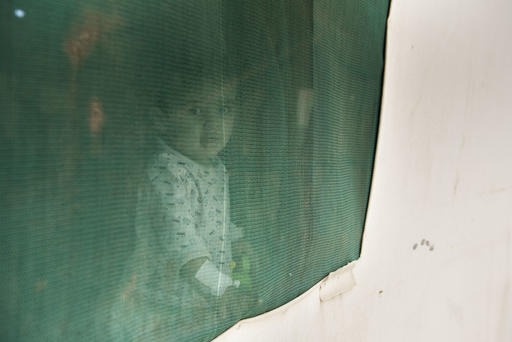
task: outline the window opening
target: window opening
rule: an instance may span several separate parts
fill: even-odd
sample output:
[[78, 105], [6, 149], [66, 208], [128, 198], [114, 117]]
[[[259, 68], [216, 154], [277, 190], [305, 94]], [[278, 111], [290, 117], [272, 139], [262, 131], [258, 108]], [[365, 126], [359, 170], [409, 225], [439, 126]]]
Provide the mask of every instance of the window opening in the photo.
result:
[[358, 258], [371, 177], [381, 91], [385, 26], [389, 1], [265, 0], [245, 2], [221, 0], [177, 1], [71, 1], [64, 4], [28, 0], [21, 3], [9, 1], [0, 6], [0, 74], [1, 146], [0, 189], [3, 195], [0, 261], [5, 265], [0, 293], [0, 339], [12, 341], [50, 341], [211, 340], [241, 319], [267, 312], [295, 298], [334, 270]]

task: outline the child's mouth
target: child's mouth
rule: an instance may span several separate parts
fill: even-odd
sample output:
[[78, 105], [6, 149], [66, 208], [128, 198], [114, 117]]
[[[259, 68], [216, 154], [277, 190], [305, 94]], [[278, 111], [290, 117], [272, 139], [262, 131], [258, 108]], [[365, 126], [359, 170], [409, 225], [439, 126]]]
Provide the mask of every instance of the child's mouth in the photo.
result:
[[218, 145], [222, 142], [221, 137], [217, 136], [208, 136], [203, 139], [201, 139], [201, 145], [206, 148], [209, 147], [213, 147]]

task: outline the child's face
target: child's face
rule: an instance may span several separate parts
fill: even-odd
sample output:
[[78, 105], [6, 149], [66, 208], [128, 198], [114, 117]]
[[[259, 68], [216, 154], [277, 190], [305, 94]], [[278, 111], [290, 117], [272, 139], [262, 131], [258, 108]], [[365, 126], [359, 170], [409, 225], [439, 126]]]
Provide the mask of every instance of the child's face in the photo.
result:
[[201, 163], [205, 163], [220, 152], [225, 147], [231, 136], [234, 118], [236, 113], [235, 104], [235, 91], [225, 89], [221, 92], [206, 87], [203, 91], [190, 98], [187, 102], [188, 104], [179, 109], [176, 115], [179, 122], [179, 129], [173, 143], [174, 147], [187, 156], [196, 161]]

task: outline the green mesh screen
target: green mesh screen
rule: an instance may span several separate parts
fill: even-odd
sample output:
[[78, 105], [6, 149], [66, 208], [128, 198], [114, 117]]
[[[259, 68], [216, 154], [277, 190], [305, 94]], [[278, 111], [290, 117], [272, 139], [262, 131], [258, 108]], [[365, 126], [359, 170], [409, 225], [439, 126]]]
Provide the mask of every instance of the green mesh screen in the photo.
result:
[[0, 235], [0, 341], [210, 341], [239, 320], [269, 311], [295, 298], [332, 271], [358, 258], [371, 179], [381, 92], [385, 27], [389, 1], [372, 0], [152, 1], [123, 0], [89, 1], [10, 0], [0, 3], [0, 160]]

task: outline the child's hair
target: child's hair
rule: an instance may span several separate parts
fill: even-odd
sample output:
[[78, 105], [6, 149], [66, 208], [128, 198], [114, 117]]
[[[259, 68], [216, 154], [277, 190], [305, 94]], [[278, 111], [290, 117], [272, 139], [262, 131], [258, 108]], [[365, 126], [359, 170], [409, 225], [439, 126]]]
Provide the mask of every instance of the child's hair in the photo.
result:
[[161, 86], [155, 94], [154, 104], [163, 112], [169, 112], [177, 108], [188, 105], [192, 101], [196, 101], [200, 99], [196, 98], [202, 93], [207, 85], [211, 90], [209, 96], [213, 97], [219, 95], [222, 90], [230, 88], [236, 83], [236, 79], [224, 71], [221, 65], [217, 70], [214, 65], [210, 70], [203, 68], [196, 68], [200, 70], [180, 71], [171, 73], [167, 79], [163, 81]]

